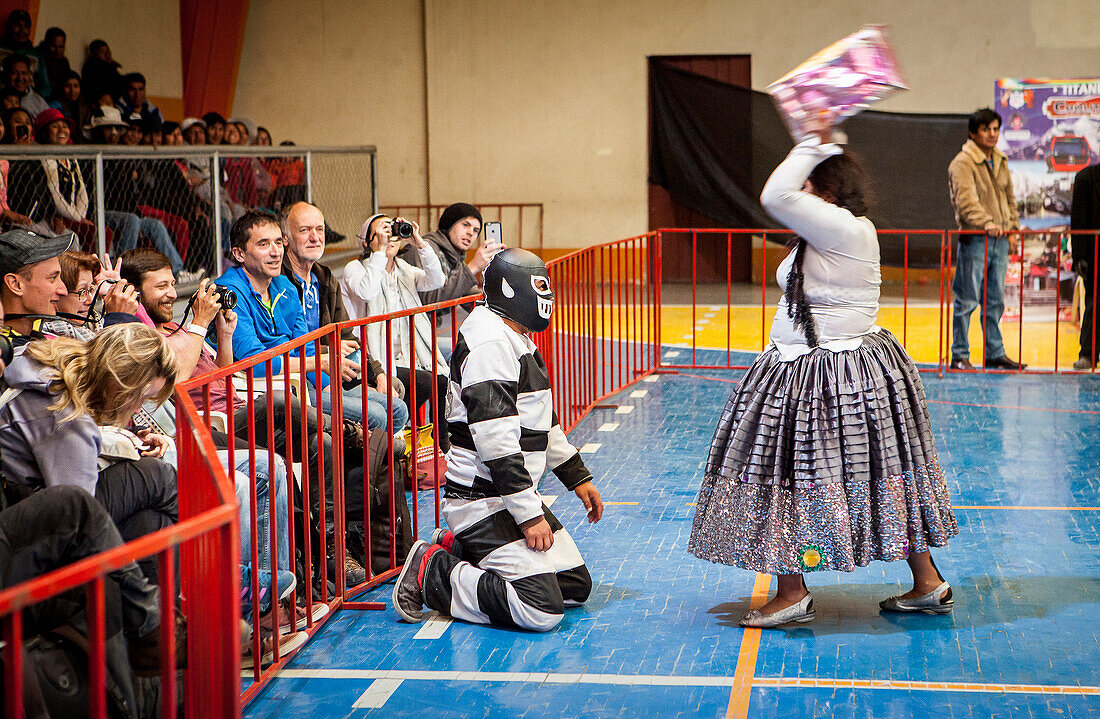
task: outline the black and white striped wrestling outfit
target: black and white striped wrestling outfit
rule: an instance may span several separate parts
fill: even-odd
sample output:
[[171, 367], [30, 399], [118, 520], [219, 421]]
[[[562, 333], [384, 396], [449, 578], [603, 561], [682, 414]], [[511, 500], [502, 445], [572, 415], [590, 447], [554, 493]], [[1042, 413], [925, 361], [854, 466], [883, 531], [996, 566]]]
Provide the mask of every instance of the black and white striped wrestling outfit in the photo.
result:
[[[456, 539], [449, 552], [433, 552], [423, 569], [422, 584], [425, 604], [438, 611], [469, 622], [546, 631], [560, 623], [565, 605], [585, 602], [591, 590], [591, 578], [573, 539], [543, 502], [535, 486], [549, 468], [569, 491], [592, 478], [575, 447], [568, 442], [553, 411], [548, 370], [531, 339], [510, 329], [499, 316], [484, 306], [477, 306], [461, 326], [451, 362], [448, 417], [452, 447], [447, 456], [447, 483], [441, 511]], [[529, 549], [522, 528], [536, 522], [544, 516], [554, 533], [553, 546], [546, 553]]]

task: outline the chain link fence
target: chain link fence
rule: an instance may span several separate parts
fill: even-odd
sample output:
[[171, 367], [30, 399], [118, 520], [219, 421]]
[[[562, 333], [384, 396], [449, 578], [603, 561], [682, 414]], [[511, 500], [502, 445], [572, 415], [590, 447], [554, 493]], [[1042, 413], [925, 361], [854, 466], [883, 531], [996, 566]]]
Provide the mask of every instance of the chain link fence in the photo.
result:
[[75, 231], [84, 250], [116, 256], [137, 246], [150, 246], [168, 255], [184, 286], [195, 284], [200, 274], [217, 277], [225, 268], [230, 226], [248, 209], [264, 208], [279, 212], [302, 199], [318, 206], [326, 216], [328, 250], [338, 254], [359, 248], [355, 235], [362, 221], [378, 208], [375, 147], [220, 147], [35, 146], [7, 145], [3, 153], [8, 166], [4, 186], [11, 212], [5, 216], [3, 230], [21, 226], [45, 234]]

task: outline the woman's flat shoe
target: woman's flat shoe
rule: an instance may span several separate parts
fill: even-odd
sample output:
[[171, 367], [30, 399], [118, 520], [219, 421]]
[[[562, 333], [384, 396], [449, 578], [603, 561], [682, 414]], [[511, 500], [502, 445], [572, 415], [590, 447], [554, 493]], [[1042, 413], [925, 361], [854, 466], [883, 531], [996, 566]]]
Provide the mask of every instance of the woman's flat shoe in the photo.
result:
[[940, 586], [931, 592], [921, 597], [904, 599], [900, 596], [893, 596], [879, 603], [882, 610], [897, 612], [922, 612], [941, 615], [950, 613], [953, 608], [953, 600], [951, 588], [947, 582], [943, 582]]
[[807, 623], [814, 619], [816, 611], [813, 607], [813, 599], [811, 594], [807, 594], [804, 598], [794, 605], [770, 614], [763, 614], [758, 610], [753, 610], [744, 615], [740, 622], [740, 626], [755, 628], [773, 628], [789, 623]]

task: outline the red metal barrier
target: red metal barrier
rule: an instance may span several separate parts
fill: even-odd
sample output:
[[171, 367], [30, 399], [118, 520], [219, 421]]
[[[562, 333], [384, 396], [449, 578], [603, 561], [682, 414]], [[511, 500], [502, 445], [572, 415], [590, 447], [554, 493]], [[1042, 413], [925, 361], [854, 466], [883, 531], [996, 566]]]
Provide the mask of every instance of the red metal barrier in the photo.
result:
[[534, 338], [548, 367], [554, 391], [555, 410], [563, 430], [569, 431], [602, 400], [655, 370], [659, 359], [659, 240], [656, 232], [593, 246], [548, 262], [552, 289], [555, 293], [555, 310], [549, 328]]
[[[657, 231], [661, 239], [677, 235], [690, 237], [691, 259], [690, 300], [686, 286], [675, 290], [690, 308], [691, 333], [685, 337], [691, 353], [690, 360], [669, 359], [661, 352], [660, 367], [669, 369], [718, 367], [732, 369], [746, 369], [747, 360], [734, 361], [733, 352], [759, 352], [767, 346], [769, 329], [768, 312], [776, 307], [777, 298], [768, 299], [769, 287], [778, 292], [774, 279], [775, 270], [788, 252], [783, 246], [793, 233], [786, 230], [708, 228], [663, 228]], [[940, 257], [936, 351], [934, 359], [920, 362], [921, 371], [943, 374], [950, 364], [953, 262], [952, 257], [960, 232], [933, 230], [879, 230], [881, 242], [900, 246], [903, 259], [899, 268], [901, 321], [887, 322], [881, 309], [879, 323], [891, 329], [912, 355], [913, 340], [926, 341], [926, 335], [911, 332], [911, 298], [914, 288], [910, 263], [910, 243], [912, 238], [925, 237], [939, 239]], [[743, 296], [745, 284], [735, 282], [731, 262], [733, 242], [759, 242], [759, 254], [754, 265], [754, 281], [759, 287], [759, 335], [754, 346], [734, 346], [731, 338], [734, 288], [739, 287]], [[722, 304], [713, 300], [717, 289], [724, 289], [727, 336], [725, 347], [708, 347], [725, 353], [724, 361], [710, 353], [706, 359], [700, 358], [697, 325], [700, 292], [704, 287], [712, 299], [707, 305]], [[716, 273], [724, 276], [724, 288], [710, 283], [699, 283], [699, 238], [725, 238], [726, 266]], [[1018, 358], [1025, 350], [1023, 318], [1024, 299], [1031, 292], [1024, 281], [1029, 273], [1025, 266], [1027, 253], [1015, 253], [1014, 267], [1010, 267], [1007, 291], [1019, 290], [1021, 316], [1012, 320], [1019, 320], [1015, 345]], [[1075, 235], [1097, 236], [1092, 232], [1072, 232], [1017, 231], [1009, 233], [1010, 241], [1017, 243], [1021, 238], [1030, 243], [1039, 240], [1046, 244], [1057, 244], [1059, 252], [1065, 237]], [[1060, 329], [1066, 320], [1062, 317], [1063, 297], [1056, 288], [1051, 294], [1055, 312], [1052, 369], [1029, 369], [1025, 371], [1057, 372], [1064, 368], [1059, 359]], [[659, 314], [667, 313], [670, 288], [658, 282]], [[1059, 256], [1056, 278], [1064, 281], [1069, 275]], [[1012, 371], [982, 367], [981, 371], [998, 372]], [[1031, 258], [1032, 273], [1038, 266], [1035, 256]], [[984, 291], [978, 315], [987, 301]], [[715, 275], [715, 268], [709, 266], [708, 274]], [[660, 260], [655, 263], [659, 275]]]
[[183, 705], [185, 717], [240, 717], [239, 684], [240, 658], [237, 651], [239, 575], [220, 570], [224, 567], [235, 567], [239, 561], [238, 526], [233, 487], [217, 459], [210, 436], [193, 421], [195, 409], [189, 397], [177, 395], [176, 402], [180, 421], [177, 438], [181, 461], [190, 468], [186, 491], [179, 494], [179, 520], [178, 524], [66, 566], [0, 592], [0, 619], [4, 641], [4, 717], [23, 717], [22, 673], [23, 609], [73, 590], [85, 589], [89, 652], [89, 716], [96, 719], [106, 718], [105, 589], [108, 574], [138, 559], [157, 557], [159, 568], [162, 717], [175, 717], [178, 692], [175, 667], [175, 592], [163, 590], [174, 586], [175, 551], [179, 550], [180, 568], [181, 614], [188, 620], [187, 645], [188, 664], [183, 673]]

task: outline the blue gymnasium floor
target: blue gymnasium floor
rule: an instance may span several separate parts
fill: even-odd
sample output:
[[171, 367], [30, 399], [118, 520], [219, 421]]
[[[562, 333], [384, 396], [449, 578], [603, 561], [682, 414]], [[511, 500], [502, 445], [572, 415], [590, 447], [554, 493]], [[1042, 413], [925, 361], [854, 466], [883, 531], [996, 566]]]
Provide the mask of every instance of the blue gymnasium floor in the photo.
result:
[[[723, 403], [739, 373], [706, 369], [650, 377], [607, 401], [622, 409], [593, 411], [571, 435], [599, 482], [606, 506], [603, 522], [589, 526], [574, 495], [560, 496], [552, 508], [577, 541], [594, 578], [594, 592], [586, 607], [568, 610], [560, 627], [545, 636], [455, 623], [401, 624], [393, 612], [343, 612], [328, 623], [245, 713], [255, 717], [715, 717], [743, 715], [745, 698], [749, 717], [1082, 717], [1100, 714], [1100, 496], [1100, 376], [924, 375], [929, 405], [961, 532], [948, 549], [936, 552], [937, 564], [955, 589], [955, 612], [945, 617], [880, 614], [877, 600], [908, 589], [905, 562], [877, 563], [849, 574], [807, 574], [818, 612], [815, 622], [789, 629], [744, 632], [737, 624], [754, 591], [755, 574], [694, 559], [685, 551], [707, 444]], [[563, 495], [562, 488], [552, 476], [540, 486], [545, 495]], [[391, 584], [366, 596], [388, 602]]]

